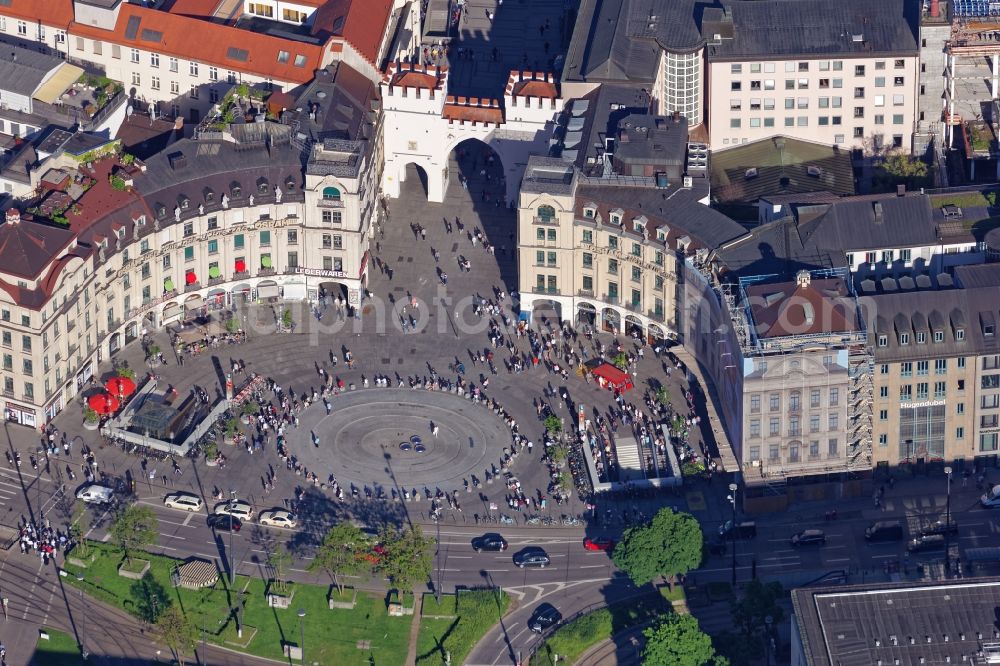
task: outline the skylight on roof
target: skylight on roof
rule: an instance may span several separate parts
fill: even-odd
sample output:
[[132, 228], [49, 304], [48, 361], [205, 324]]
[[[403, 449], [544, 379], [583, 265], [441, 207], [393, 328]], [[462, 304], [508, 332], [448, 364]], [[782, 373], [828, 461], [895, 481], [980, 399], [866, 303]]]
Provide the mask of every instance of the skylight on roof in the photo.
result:
[[249, 54], [248, 50], [235, 47], [229, 47], [227, 50], [227, 58], [238, 61], [243, 62], [248, 61]]
[[162, 42], [163, 34], [161, 31], [159, 31], [148, 29], [143, 29], [140, 34], [140, 39], [144, 41], [158, 43]]
[[125, 33], [125, 38], [132, 40], [136, 39], [141, 21], [141, 17], [135, 16], [131, 16], [128, 20]]

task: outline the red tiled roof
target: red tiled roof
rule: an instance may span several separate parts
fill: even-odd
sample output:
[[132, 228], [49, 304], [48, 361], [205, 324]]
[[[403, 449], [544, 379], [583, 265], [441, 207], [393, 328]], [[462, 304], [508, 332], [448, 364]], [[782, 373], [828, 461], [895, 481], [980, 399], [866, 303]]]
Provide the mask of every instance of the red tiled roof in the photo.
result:
[[317, 9], [312, 30], [313, 35], [325, 33], [340, 36], [347, 42], [373, 66], [377, 66], [379, 48], [385, 35], [393, 4], [392, 0], [329, 0]]
[[492, 124], [501, 124], [504, 122], [503, 111], [500, 107], [479, 107], [456, 104], [445, 104], [442, 113], [442, 117], [450, 121], [478, 122]]
[[752, 285], [746, 289], [758, 336], [766, 338], [823, 333], [839, 333], [857, 331], [858, 327], [845, 284], [840, 278], [828, 279], [813, 279], [808, 286], [800, 286], [794, 282]]
[[78, 234], [85, 232], [92, 224], [104, 218], [110, 213], [124, 207], [137, 198], [133, 193], [114, 189], [109, 182], [109, 176], [118, 164], [116, 160], [109, 158], [94, 163], [92, 169], [87, 169], [81, 165], [79, 171], [95, 180], [95, 184], [76, 201], [80, 212], [74, 212], [72, 207], [65, 214], [70, 224], [70, 229]]
[[[110, 31], [74, 22], [70, 27], [71, 34], [159, 52], [225, 68], [272, 78], [276, 81], [307, 83], [313, 78], [314, 71], [319, 68], [323, 47], [294, 41], [195, 18], [150, 9], [134, 4], [122, 4], [114, 31]], [[129, 19], [134, 17], [140, 20], [139, 28], [134, 39], [128, 39], [125, 34]], [[140, 39], [145, 29], [163, 33], [162, 41], [154, 43]], [[235, 60], [228, 55], [231, 48], [243, 49], [249, 52], [247, 61]], [[303, 67], [294, 67], [295, 55], [304, 55], [307, 61]], [[278, 62], [278, 51], [285, 51], [290, 54], [285, 63]]]
[[220, 4], [222, 0], [174, 0], [162, 8], [166, 11], [174, 14], [207, 18], [213, 16], [215, 11]]
[[391, 80], [390, 85], [395, 86], [433, 90], [437, 88], [439, 84], [439, 80], [435, 75], [419, 71], [402, 71], [394, 75]]
[[10, 5], [0, 8], [0, 15], [17, 19], [24, 19], [35, 23], [40, 22], [45, 25], [65, 28], [74, 20], [73, 0], [11, 0]]
[[515, 83], [512, 94], [515, 96], [547, 98], [554, 99], [558, 97], [558, 92], [554, 83], [542, 80], [526, 80]]

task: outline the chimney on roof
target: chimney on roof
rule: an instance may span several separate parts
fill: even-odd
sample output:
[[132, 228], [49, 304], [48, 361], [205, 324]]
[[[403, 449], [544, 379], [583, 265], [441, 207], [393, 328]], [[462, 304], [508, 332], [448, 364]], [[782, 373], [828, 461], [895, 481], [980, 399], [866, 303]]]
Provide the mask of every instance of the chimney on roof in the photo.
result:
[[798, 288], [806, 288], [810, 286], [811, 280], [811, 275], [809, 271], [805, 270], [801, 270], [796, 273], [796, 283]]
[[882, 224], [884, 220], [883, 211], [883, 206], [882, 202], [875, 202], [874, 204], [875, 224]]

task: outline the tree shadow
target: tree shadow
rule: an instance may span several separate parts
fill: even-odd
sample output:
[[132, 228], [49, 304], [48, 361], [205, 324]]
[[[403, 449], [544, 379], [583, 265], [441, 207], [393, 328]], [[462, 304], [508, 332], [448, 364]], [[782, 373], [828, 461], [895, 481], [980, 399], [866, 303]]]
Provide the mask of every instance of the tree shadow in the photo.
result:
[[148, 571], [143, 577], [130, 586], [130, 595], [133, 600], [136, 614], [145, 622], [149, 624], [154, 624], [160, 616], [172, 603], [165, 588], [157, 581], [153, 577]]

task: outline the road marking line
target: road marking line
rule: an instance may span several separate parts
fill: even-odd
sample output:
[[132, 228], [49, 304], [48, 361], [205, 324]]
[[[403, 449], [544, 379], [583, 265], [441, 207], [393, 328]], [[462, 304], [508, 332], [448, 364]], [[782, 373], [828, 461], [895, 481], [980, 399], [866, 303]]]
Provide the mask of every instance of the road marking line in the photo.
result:
[[846, 562], [851, 561], [851, 558], [829, 558], [824, 561], [828, 562]]
[[185, 519], [183, 523], [180, 524], [183, 526], [188, 526], [193, 518], [194, 516], [194, 512], [189, 512], [188, 516]]
[[600, 564], [598, 565], [581, 565], [576, 568], [582, 569], [597, 568], [602, 568], [609, 565], [604, 564]]

